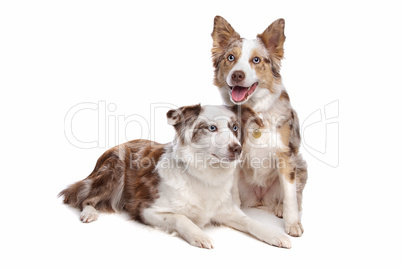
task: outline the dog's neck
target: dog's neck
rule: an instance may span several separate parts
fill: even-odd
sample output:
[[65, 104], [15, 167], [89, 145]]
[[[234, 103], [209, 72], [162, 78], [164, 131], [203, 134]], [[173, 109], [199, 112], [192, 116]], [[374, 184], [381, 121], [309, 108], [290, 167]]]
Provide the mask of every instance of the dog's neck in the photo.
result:
[[285, 88], [282, 84], [278, 85], [275, 84], [275, 86], [273, 92], [275, 93], [271, 93], [269, 89], [263, 88], [259, 88], [255, 93], [246, 103], [248, 105], [252, 108], [255, 112], [264, 114], [262, 116], [266, 116], [273, 107], [277, 104], [279, 97], [281, 94], [285, 89]]

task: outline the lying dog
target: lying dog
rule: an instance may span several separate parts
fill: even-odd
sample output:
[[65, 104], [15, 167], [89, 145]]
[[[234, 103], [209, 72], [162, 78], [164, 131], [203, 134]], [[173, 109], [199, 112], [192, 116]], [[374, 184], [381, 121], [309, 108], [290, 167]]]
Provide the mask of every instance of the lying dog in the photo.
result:
[[243, 207], [264, 206], [278, 216], [284, 218], [286, 232], [293, 236], [301, 236], [304, 231], [300, 219], [302, 193], [307, 180], [307, 166], [299, 152], [300, 142], [299, 122], [296, 112], [292, 109], [288, 95], [282, 83], [280, 72], [281, 61], [284, 53], [283, 44], [285, 40], [284, 29], [284, 20], [280, 19], [272, 23], [263, 33], [258, 35], [257, 39], [249, 40], [242, 38], [224, 18], [216, 16], [214, 21], [212, 57], [215, 70], [214, 84], [218, 87], [225, 104], [230, 105], [234, 104], [239, 105], [246, 103], [262, 117], [265, 127], [261, 128], [256, 126], [250, 131], [243, 148], [244, 166], [239, 170], [238, 181], [241, 203]]
[[174, 126], [177, 135], [173, 143], [160, 144], [145, 140], [134, 140], [115, 147], [105, 152], [98, 160], [94, 170], [87, 178], [72, 185], [60, 193], [65, 203], [82, 210], [80, 216], [82, 221], [88, 223], [97, 219], [99, 211], [128, 212], [133, 219], [149, 225], [159, 227], [169, 232], [176, 232], [191, 245], [209, 249], [213, 248], [211, 240], [200, 228], [210, 223], [222, 224], [251, 234], [269, 244], [280, 247], [291, 248], [290, 240], [278, 231], [270, 230], [245, 215], [234, 202], [231, 193], [234, 180], [234, 173], [242, 148], [239, 140], [241, 136], [240, 126], [246, 122], [253, 122], [262, 126], [262, 122], [251, 109], [245, 108], [242, 112], [242, 118], [238, 118], [233, 108], [222, 106], [206, 106], [194, 105], [171, 110], [167, 113], [168, 123]]

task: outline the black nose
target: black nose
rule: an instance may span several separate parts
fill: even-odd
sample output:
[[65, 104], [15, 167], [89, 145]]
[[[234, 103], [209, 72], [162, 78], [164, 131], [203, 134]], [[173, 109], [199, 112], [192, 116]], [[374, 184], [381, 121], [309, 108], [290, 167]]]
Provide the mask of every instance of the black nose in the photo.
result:
[[239, 145], [237, 144], [233, 144], [229, 146], [229, 148], [230, 152], [231, 152], [238, 155], [241, 153], [242, 149], [243, 148]]
[[238, 83], [244, 80], [245, 76], [245, 73], [242, 71], [234, 71], [232, 75], [232, 77], [231, 77], [234, 82]]

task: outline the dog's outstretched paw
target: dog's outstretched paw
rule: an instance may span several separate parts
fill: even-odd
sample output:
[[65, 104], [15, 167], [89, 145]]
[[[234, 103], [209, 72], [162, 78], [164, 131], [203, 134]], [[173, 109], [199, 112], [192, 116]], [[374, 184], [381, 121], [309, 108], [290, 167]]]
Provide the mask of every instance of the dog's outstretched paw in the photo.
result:
[[192, 246], [195, 246], [201, 248], [209, 249], [213, 249], [213, 245], [212, 241], [208, 236], [204, 235], [199, 235], [192, 237], [189, 242]]
[[290, 249], [292, 247], [290, 239], [286, 236], [285, 235], [281, 235], [274, 238], [272, 240], [269, 244], [270, 244], [277, 247], [282, 248]]
[[89, 223], [94, 221], [98, 219], [99, 214], [97, 210], [94, 207], [90, 206], [86, 206], [82, 211], [80, 214], [80, 220], [85, 223]]

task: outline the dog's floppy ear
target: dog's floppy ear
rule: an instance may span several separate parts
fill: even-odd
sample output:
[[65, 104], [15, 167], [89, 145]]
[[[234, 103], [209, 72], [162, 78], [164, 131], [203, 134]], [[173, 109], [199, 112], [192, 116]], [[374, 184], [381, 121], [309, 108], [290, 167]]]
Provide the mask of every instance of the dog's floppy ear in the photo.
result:
[[238, 39], [240, 40], [240, 36], [233, 28], [223, 17], [217, 16], [214, 19], [214, 26], [212, 34], [213, 42], [212, 55], [214, 64], [215, 66], [219, 58], [224, 51], [228, 44], [232, 41]]
[[168, 124], [173, 125], [178, 133], [185, 125], [186, 125], [190, 124], [196, 120], [202, 109], [201, 104], [196, 104], [198, 105], [187, 106], [181, 107], [177, 109], [169, 110], [167, 113]]
[[260, 127], [264, 127], [264, 125], [263, 121], [253, 109], [246, 105], [234, 105], [228, 108], [233, 111], [238, 117], [241, 124], [241, 136], [240, 140], [242, 145], [244, 141], [244, 140], [246, 136], [247, 130], [250, 124], [253, 123], [257, 124]]
[[262, 120], [254, 110], [249, 107], [250, 106], [244, 105], [241, 106], [235, 105], [239, 107], [241, 115], [240, 116], [242, 125], [246, 126], [250, 124], [251, 123], [255, 123], [260, 127], [264, 127], [264, 124]]

